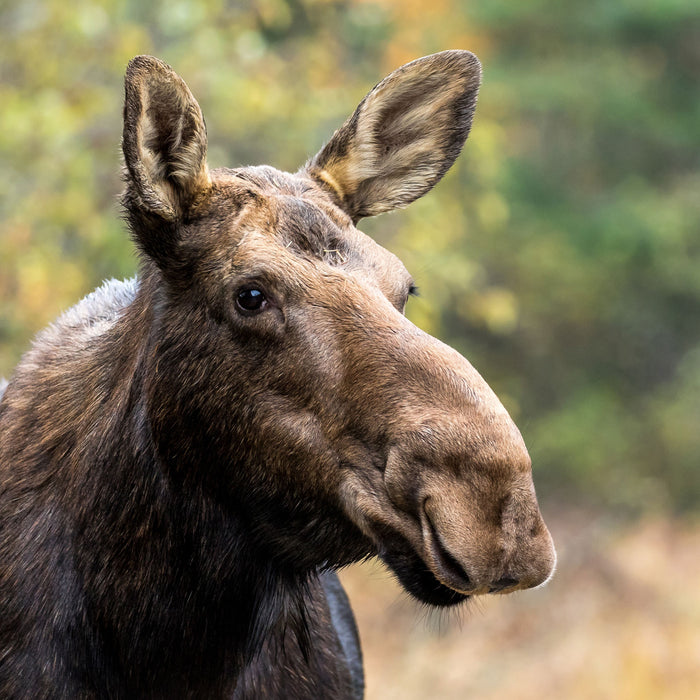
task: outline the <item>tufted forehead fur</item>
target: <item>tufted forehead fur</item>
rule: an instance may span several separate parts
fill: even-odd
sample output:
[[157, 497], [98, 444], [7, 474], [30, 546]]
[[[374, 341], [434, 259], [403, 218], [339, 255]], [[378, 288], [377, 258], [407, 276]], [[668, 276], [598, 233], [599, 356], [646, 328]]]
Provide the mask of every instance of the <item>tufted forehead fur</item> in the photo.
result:
[[[200, 222], [191, 226], [197, 231], [188, 233], [189, 244], [198, 249], [208, 268], [212, 268], [214, 259], [218, 259], [217, 270], [220, 279], [233, 275], [262, 276], [268, 283], [284, 287], [286, 294], [301, 294], [310, 289], [312, 275], [333, 273], [338, 276], [359, 275], [380, 286], [385, 295], [402, 307], [413, 280], [398, 258], [355, 228], [349, 216], [334, 203], [326, 190], [310, 177], [283, 173], [267, 166], [235, 170], [220, 169], [211, 172], [211, 193], [206, 203], [198, 209]], [[213, 244], [209, 235], [212, 225], [221, 230]], [[238, 205], [232, 209], [222, 208], [221, 202], [234, 202]]]

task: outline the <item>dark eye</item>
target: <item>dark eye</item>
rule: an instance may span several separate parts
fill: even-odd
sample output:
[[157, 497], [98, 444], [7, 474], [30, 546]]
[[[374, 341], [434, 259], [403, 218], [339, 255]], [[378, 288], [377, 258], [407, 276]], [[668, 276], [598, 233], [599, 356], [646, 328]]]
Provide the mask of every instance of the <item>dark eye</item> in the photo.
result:
[[407, 291], [406, 297], [404, 298], [403, 305], [400, 309], [402, 313], [405, 313], [405, 309], [407, 305], [408, 301], [411, 296], [419, 296], [418, 288], [414, 285], [416, 284], [411, 283]]
[[264, 293], [260, 290], [255, 288], [241, 289], [237, 294], [236, 299], [236, 304], [239, 311], [246, 315], [255, 314], [265, 309], [268, 303]]

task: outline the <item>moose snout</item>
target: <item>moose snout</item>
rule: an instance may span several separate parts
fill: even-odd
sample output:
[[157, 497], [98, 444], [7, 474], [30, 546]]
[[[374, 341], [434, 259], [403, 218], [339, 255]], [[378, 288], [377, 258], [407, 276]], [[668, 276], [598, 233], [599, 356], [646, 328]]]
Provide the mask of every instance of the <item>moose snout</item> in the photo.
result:
[[433, 450], [432, 459], [427, 460], [425, 455], [398, 447], [391, 450], [384, 477], [385, 488], [391, 501], [398, 509], [412, 516], [417, 531], [411, 539], [418, 554], [435, 578], [450, 589], [469, 595], [513, 591], [537, 586], [547, 581], [553, 572], [556, 558], [551, 536], [541, 516], [532, 481], [527, 454], [514, 464], [481, 462], [473, 455], [463, 456], [460, 464], [453, 450]]
[[478, 504], [458, 486], [448, 495], [427, 498], [420, 514], [425, 561], [438, 580], [452, 589], [468, 594], [507, 592], [538, 586], [548, 580], [554, 570], [555, 554], [551, 537], [543, 521], [536, 503], [531, 501], [516, 507], [521, 513], [516, 521], [507, 512], [490, 520], [485, 515], [485, 511], [491, 510], [491, 504]]
[[[422, 600], [440, 605], [453, 604], [467, 595], [523, 589], [543, 584], [552, 574], [555, 561], [553, 542], [540, 513], [532, 481], [531, 462], [520, 432], [491, 388], [466, 359], [453, 349], [417, 329], [407, 319], [392, 313], [386, 321], [392, 332], [382, 334], [382, 347], [369, 350], [359, 342], [353, 346], [351, 357], [355, 380], [352, 390], [366, 402], [380, 407], [382, 430], [379, 435], [374, 424], [363, 422], [363, 432], [380, 437], [384, 457], [383, 489], [376, 490], [375, 471], [368, 474], [366, 484], [358, 477], [353, 479], [352, 515], [375, 540], [381, 556], [397, 575], [405, 588]], [[384, 376], [383, 382], [357, 381], [357, 368], [362, 368], [362, 378]]]

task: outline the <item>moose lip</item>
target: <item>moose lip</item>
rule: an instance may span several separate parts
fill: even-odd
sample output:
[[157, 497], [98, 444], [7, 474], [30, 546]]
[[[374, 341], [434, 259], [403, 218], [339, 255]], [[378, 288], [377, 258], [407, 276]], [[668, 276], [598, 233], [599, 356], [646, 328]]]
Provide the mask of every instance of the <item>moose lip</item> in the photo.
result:
[[[396, 576], [399, 582], [408, 593], [421, 602], [435, 607], [447, 607], [456, 605], [470, 598], [472, 586], [465, 571], [443, 546], [436, 530], [424, 510], [420, 517], [412, 521], [416, 531], [411, 537], [402, 532], [406, 524], [401, 528], [374, 519], [370, 527], [379, 557]], [[422, 538], [423, 544], [419, 544]]]
[[392, 549], [380, 553], [380, 557], [389, 568], [394, 572], [402, 586], [406, 591], [421, 602], [436, 607], [448, 607], [456, 605], [466, 600], [469, 596], [445, 585], [439, 581], [421, 558], [414, 552], [409, 549], [402, 550]]
[[456, 605], [469, 598], [469, 595], [445, 583], [436, 576], [431, 567], [415, 550], [407, 540], [395, 531], [389, 533], [385, 532], [382, 539], [384, 544], [379, 551], [379, 556], [386, 565], [394, 572], [403, 588], [410, 594], [421, 602], [438, 607], [447, 607]]

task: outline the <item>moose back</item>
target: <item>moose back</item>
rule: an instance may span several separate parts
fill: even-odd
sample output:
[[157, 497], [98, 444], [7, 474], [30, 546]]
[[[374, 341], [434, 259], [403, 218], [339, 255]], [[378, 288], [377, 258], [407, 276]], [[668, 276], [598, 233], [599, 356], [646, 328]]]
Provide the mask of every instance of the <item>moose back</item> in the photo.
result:
[[206, 129], [199, 106], [181, 78], [155, 57], [137, 56], [127, 68], [123, 140], [126, 186], [122, 205], [141, 258], [138, 279], [106, 283], [42, 332], [19, 364], [0, 402], [0, 696], [4, 698], [343, 698], [363, 695], [362, 664], [353, 616], [334, 570], [377, 554], [411, 595], [429, 606], [453, 606], [473, 595], [534, 587], [550, 577], [556, 555], [537, 506], [528, 454], [517, 429], [489, 386], [460, 354], [415, 327], [402, 313], [414, 283], [401, 262], [354, 227], [360, 219], [404, 206], [429, 191], [456, 159], [470, 130], [480, 79], [480, 64], [468, 51], [446, 51], [404, 65], [375, 86], [322, 150], [294, 175], [266, 167], [208, 170]]

